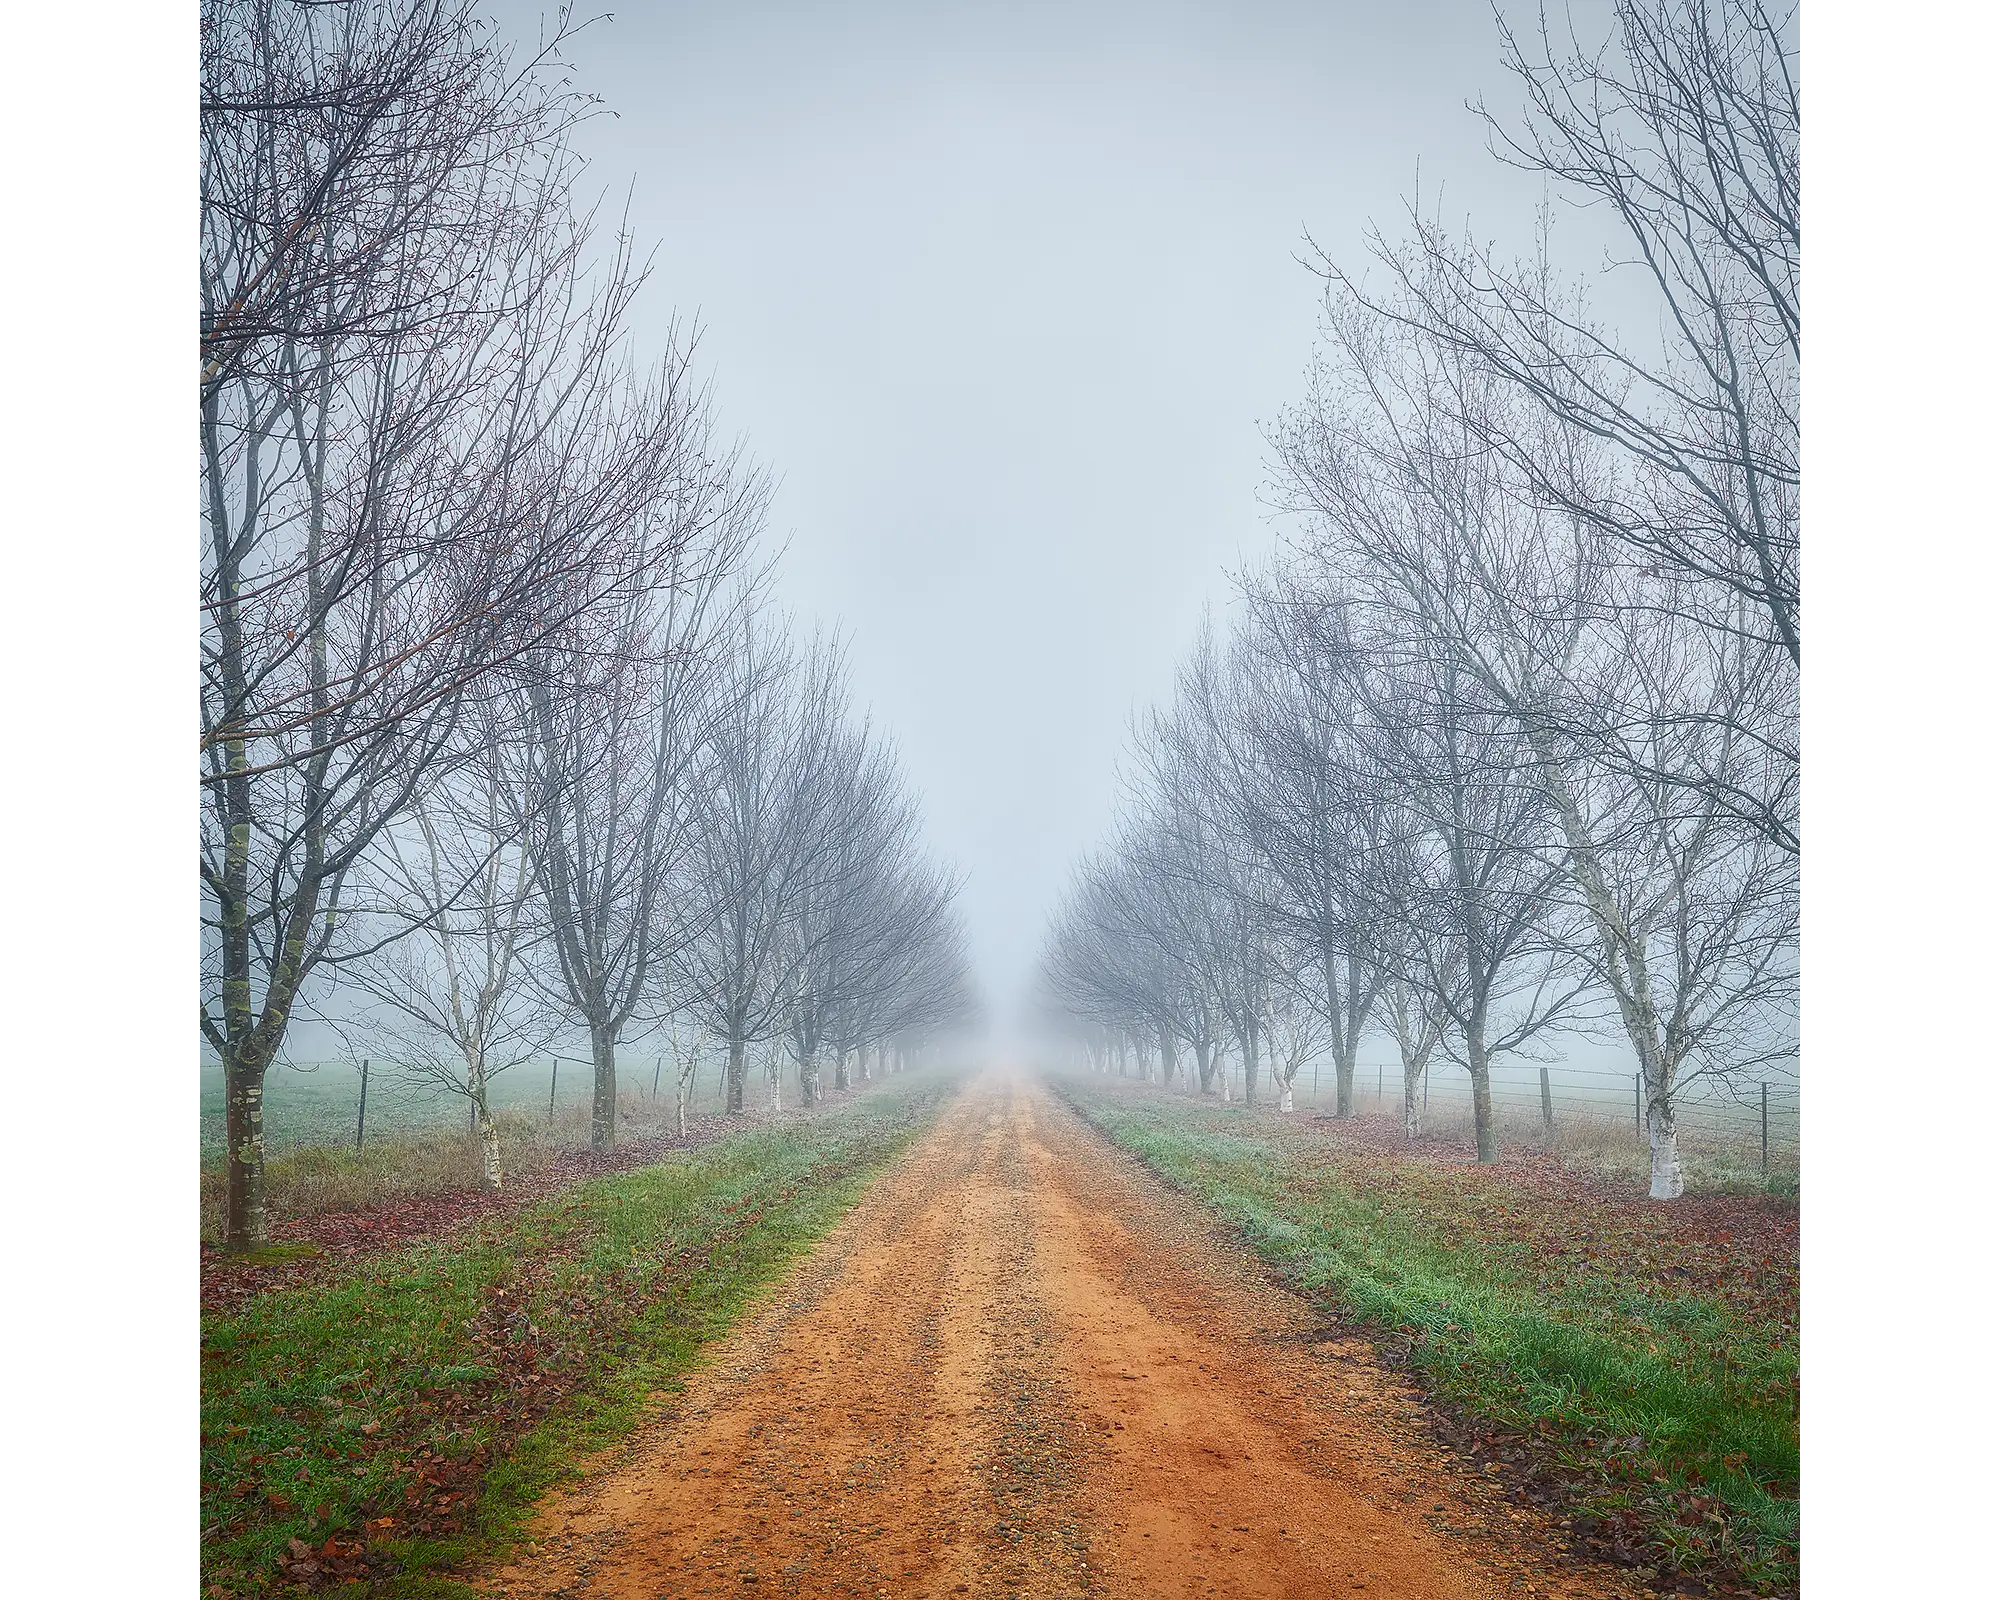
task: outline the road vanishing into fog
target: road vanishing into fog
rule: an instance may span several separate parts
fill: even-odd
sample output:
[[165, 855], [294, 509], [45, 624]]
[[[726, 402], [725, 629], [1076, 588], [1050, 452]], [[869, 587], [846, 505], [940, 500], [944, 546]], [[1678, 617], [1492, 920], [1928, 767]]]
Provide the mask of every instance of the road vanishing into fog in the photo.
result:
[[975, 1082], [644, 1428], [570, 1491], [545, 1501], [527, 1554], [480, 1585], [490, 1596], [668, 1600], [677, 1596], [1376, 1596], [1434, 1600], [1525, 1594], [1584, 1597], [1640, 1592], [1619, 1574], [1554, 1564], [1555, 1535], [1433, 1444], [1413, 1388], [1257, 1271], [1192, 1202], [1167, 1190], [1036, 1081], [993, 1072]]

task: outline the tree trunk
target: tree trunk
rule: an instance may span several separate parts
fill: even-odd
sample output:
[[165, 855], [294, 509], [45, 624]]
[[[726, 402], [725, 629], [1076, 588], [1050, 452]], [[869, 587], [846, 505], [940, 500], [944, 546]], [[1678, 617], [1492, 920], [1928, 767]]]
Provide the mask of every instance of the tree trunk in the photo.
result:
[[1278, 1079], [1274, 1071], [1274, 1079], [1278, 1085], [1278, 1109], [1280, 1113], [1290, 1113], [1294, 1111], [1293, 1089], [1292, 1080], [1288, 1078]]
[[1336, 1077], [1336, 1117], [1345, 1119], [1353, 1115], [1353, 1084], [1358, 1028], [1340, 992], [1339, 960], [1329, 945], [1321, 950], [1321, 960]]
[[593, 1022], [590, 1029], [594, 1071], [592, 1110], [591, 1149], [598, 1152], [608, 1151], [614, 1146], [616, 1133], [617, 1093], [615, 1057], [616, 1034], [612, 1028]]
[[1677, 1117], [1671, 1097], [1652, 1090], [1649, 1085], [1647, 1118], [1651, 1155], [1651, 1182], [1649, 1196], [1652, 1200], [1670, 1200], [1680, 1198], [1684, 1192], [1684, 1175], [1678, 1151]]
[[1214, 1067], [1210, 1045], [1205, 1039], [1195, 1044], [1199, 1094], [1206, 1095], [1211, 1093]]
[[834, 1060], [834, 1091], [846, 1091], [849, 1087], [848, 1052], [843, 1049], [836, 1052]]
[[1248, 1023], [1244, 1035], [1244, 1090], [1243, 1099], [1246, 1106], [1254, 1106], [1256, 1102], [1256, 1087], [1259, 1047], [1257, 1022], [1253, 1014]]
[[1489, 1059], [1484, 1040], [1482, 1022], [1467, 1029], [1467, 1058], [1472, 1087], [1477, 1159], [1482, 1165], [1497, 1161], [1497, 1143], [1492, 1123]]
[[1160, 1048], [1162, 1068], [1162, 1086], [1171, 1090], [1178, 1069], [1176, 1042], [1173, 1032], [1163, 1023], [1160, 1028]]
[[819, 1088], [819, 1053], [815, 1048], [801, 1052], [798, 1069], [802, 1106], [809, 1107], [817, 1103], [820, 1097]]
[[1358, 1031], [1351, 1010], [1348, 1018], [1349, 1024], [1335, 1052], [1336, 1082], [1336, 1115], [1341, 1118], [1352, 1118], [1355, 1114], [1355, 1082], [1358, 1051]]
[[228, 1176], [226, 1245], [232, 1251], [258, 1249], [269, 1243], [265, 1197], [264, 1146], [262, 1104], [265, 1064], [246, 1060], [241, 1052], [231, 1050], [224, 1055]]
[[481, 1178], [483, 1190], [488, 1193], [500, 1193], [503, 1182], [499, 1137], [496, 1125], [490, 1113], [487, 1097], [487, 1082], [482, 1060], [476, 1059], [470, 1063], [468, 1084], [473, 1106], [476, 1132], [480, 1144], [482, 1165]]
[[1415, 1008], [1409, 990], [1399, 984], [1390, 994], [1391, 1018], [1402, 1068], [1403, 1090], [1403, 1117], [1406, 1139], [1414, 1144], [1423, 1132], [1423, 1105], [1421, 1096], [1429, 1060], [1437, 1042], [1427, 1020], [1419, 1013], [1413, 1025], [1412, 1012]]
[[1635, 932], [1611, 892], [1595, 845], [1548, 734], [1538, 731], [1530, 737], [1541, 765], [1544, 789], [1554, 801], [1570, 851], [1571, 866], [1599, 936], [1605, 972], [1638, 1061], [1645, 1092], [1652, 1159], [1651, 1199], [1674, 1199], [1684, 1192], [1673, 1100], [1674, 1069], [1666, 1063], [1646, 944]]
[[727, 1070], [726, 1112], [731, 1115], [745, 1115], [745, 1046], [740, 1034], [730, 1037]]

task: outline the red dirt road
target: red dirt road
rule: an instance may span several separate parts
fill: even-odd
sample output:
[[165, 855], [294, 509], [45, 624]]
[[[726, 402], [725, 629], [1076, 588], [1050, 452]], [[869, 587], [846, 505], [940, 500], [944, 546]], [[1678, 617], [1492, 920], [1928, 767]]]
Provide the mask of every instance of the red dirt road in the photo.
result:
[[967, 1092], [645, 1430], [539, 1515], [536, 1545], [481, 1586], [491, 1596], [652, 1600], [709, 1595], [1391, 1597], [1395, 1600], [1475, 1600], [1511, 1594], [1597, 1596], [1641, 1593], [1624, 1574], [1561, 1561], [1553, 1534], [1443, 1454], [1427, 1437], [1412, 1392], [1356, 1342], [1328, 1336], [1304, 1302], [1265, 1281], [1188, 1200], [1172, 1195], [1033, 1082], [990, 1075]]

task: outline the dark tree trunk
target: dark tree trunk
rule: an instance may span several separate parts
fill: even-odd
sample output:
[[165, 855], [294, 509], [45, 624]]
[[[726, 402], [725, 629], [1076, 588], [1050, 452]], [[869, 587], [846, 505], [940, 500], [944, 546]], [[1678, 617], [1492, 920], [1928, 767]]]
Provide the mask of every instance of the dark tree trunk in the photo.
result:
[[592, 1107], [591, 1148], [599, 1153], [613, 1148], [616, 1135], [617, 1091], [615, 1058], [616, 1030], [610, 1026], [593, 1023], [590, 1028], [594, 1073]]
[[1482, 1017], [1474, 1026], [1467, 1029], [1467, 1058], [1472, 1086], [1477, 1160], [1484, 1165], [1497, 1160], [1497, 1141], [1492, 1122], [1489, 1058], [1485, 1042]]
[[733, 1115], [743, 1115], [745, 1111], [744, 1099], [745, 1045], [741, 1036], [732, 1036], [729, 1042], [729, 1050], [726, 1074], [726, 1113]]

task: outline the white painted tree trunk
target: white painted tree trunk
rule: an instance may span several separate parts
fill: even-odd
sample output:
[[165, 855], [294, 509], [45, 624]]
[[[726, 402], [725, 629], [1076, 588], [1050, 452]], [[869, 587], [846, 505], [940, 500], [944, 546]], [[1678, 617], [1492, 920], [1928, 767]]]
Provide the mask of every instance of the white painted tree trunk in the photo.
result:
[[1679, 1063], [1669, 1061], [1652, 982], [1648, 952], [1611, 893], [1594, 843], [1547, 734], [1536, 734], [1533, 739], [1543, 773], [1544, 786], [1554, 802], [1570, 848], [1573, 875], [1582, 889], [1603, 950], [1605, 973], [1638, 1060], [1644, 1093], [1652, 1166], [1650, 1199], [1676, 1199], [1684, 1192], [1673, 1099]]
[[1293, 1086], [1290, 1080], [1285, 1080], [1280, 1084], [1278, 1110], [1282, 1113], [1291, 1113], [1294, 1109]]
[[482, 1101], [478, 1108], [477, 1119], [482, 1152], [482, 1184], [488, 1193], [499, 1193], [503, 1184], [500, 1143], [497, 1127]]
[[1648, 1128], [1651, 1150], [1651, 1176], [1650, 1199], [1669, 1200], [1680, 1198], [1684, 1192], [1684, 1175], [1678, 1151], [1678, 1128], [1671, 1101], [1655, 1096], [1648, 1107]]
[[488, 1108], [486, 1077], [480, 1052], [473, 1050], [468, 1065], [468, 1086], [473, 1104], [475, 1128], [481, 1151], [482, 1187], [488, 1193], [499, 1193], [503, 1182], [498, 1131]]

